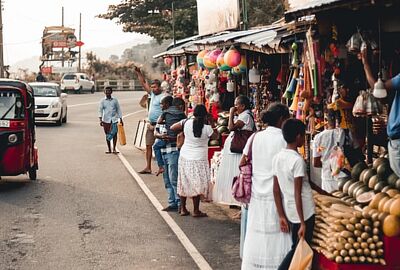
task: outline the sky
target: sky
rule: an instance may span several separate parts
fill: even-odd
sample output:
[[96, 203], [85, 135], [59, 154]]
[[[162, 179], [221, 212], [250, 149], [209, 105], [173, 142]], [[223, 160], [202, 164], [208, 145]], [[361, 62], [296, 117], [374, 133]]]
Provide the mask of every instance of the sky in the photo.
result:
[[82, 40], [85, 44], [82, 48], [83, 51], [94, 47], [108, 47], [132, 41], [141, 40], [147, 41], [149, 38], [143, 35], [136, 33], [123, 33], [121, 25], [118, 25], [113, 21], [95, 18], [96, 15], [106, 12], [109, 4], [118, 4], [122, 0], [1, 0], [3, 3], [3, 21], [4, 59], [5, 65], [11, 65], [16, 62], [33, 56], [37, 56], [41, 55], [41, 38], [45, 26], [57, 26], [61, 25], [62, 6], [64, 6], [64, 25], [76, 29], [75, 33], [78, 38], [79, 20], [79, 13], [82, 12]]

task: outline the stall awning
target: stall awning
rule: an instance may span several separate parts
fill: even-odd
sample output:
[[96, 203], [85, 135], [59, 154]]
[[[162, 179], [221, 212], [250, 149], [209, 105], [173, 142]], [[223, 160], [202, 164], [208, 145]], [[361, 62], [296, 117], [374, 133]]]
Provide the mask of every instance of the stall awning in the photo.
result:
[[189, 42], [184, 43], [175, 47], [173, 47], [163, 52], [153, 56], [153, 58], [167, 57], [170, 56], [174, 57], [175, 56], [180, 56], [186, 54], [195, 54], [199, 52], [200, 51], [198, 47], [199, 46], [194, 45], [194, 43], [193, 41], [189, 41]]
[[390, 5], [397, 2], [398, 4], [398, 0], [362, 0], [309, 0], [307, 1], [301, 1], [301, 3], [289, 8], [285, 13], [285, 20], [288, 22], [304, 16], [306, 16], [330, 10], [343, 8], [346, 9], [357, 9], [363, 7], [371, 6], [374, 7]]
[[228, 32], [223, 32], [217, 35], [216, 35], [210, 37], [195, 41], [194, 43], [197, 45], [220, 45], [222, 44], [226, 46], [229, 45], [234, 44], [236, 43], [236, 39], [256, 33], [263, 31], [262, 29], [253, 29], [249, 30], [240, 31]]

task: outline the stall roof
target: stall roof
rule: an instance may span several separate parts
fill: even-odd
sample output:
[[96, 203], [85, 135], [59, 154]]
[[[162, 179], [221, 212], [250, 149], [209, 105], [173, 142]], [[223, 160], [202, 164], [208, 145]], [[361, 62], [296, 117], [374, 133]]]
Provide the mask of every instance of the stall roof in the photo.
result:
[[227, 32], [223, 32], [217, 35], [212, 36], [207, 38], [201, 39], [194, 42], [197, 45], [217, 45], [223, 43], [225, 44], [230, 42], [235, 43], [235, 40], [241, 37], [247, 36], [251, 34], [257, 33], [263, 31], [262, 29], [253, 29], [249, 30], [239, 31]]
[[301, 17], [318, 13], [324, 11], [341, 8], [345, 8], [356, 9], [361, 7], [372, 6], [381, 6], [390, 5], [397, 2], [398, 4], [398, 0], [381, 0], [377, 1], [371, 0], [307, 0], [304, 4], [291, 8], [285, 12], [285, 21], [291, 21]]
[[194, 46], [194, 41], [189, 41], [178, 46], [170, 48], [163, 52], [153, 56], [153, 58], [167, 57], [170, 56], [178, 56], [182, 55], [186, 53], [196, 53], [200, 50], [199, 49], [195, 44]]

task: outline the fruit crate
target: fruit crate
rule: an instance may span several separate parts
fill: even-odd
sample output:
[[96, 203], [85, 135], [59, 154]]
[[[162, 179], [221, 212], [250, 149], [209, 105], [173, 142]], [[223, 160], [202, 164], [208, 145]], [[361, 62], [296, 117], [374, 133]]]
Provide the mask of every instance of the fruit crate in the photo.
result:
[[399, 251], [400, 247], [400, 237], [386, 237], [386, 235], [383, 239], [384, 245], [384, 258], [387, 265], [384, 266], [379, 264], [338, 264], [333, 261], [329, 260], [323, 255], [319, 253], [315, 252], [314, 259], [314, 265], [313, 269], [318, 270], [400, 270], [400, 255]]

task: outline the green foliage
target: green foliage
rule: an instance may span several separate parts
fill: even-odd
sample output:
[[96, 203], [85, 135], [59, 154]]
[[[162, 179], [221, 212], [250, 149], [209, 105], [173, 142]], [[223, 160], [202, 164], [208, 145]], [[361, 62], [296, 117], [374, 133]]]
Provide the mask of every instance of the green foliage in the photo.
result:
[[263, 26], [268, 25], [278, 20], [283, 17], [284, 11], [284, 0], [248, 0], [248, 18], [250, 27], [259, 26]]
[[175, 31], [177, 39], [181, 39], [186, 37], [195, 35], [197, 32], [197, 17], [196, 0], [172, 1], [174, 0], [122, 0], [121, 4], [114, 5], [110, 5], [107, 13], [98, 15], [98, 17], [106, 19], [114, 20], [123, 26], [123, 31], [128, 32], [136, 32], [150, 35], [158, 41], [173, 38], [172, 17], [172, 2], [174, 2]]

